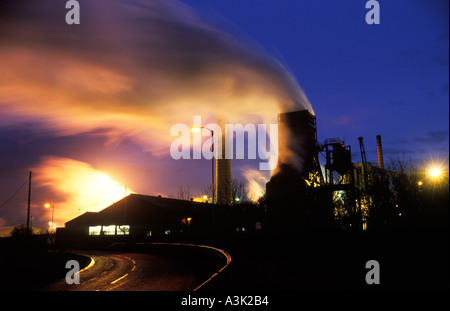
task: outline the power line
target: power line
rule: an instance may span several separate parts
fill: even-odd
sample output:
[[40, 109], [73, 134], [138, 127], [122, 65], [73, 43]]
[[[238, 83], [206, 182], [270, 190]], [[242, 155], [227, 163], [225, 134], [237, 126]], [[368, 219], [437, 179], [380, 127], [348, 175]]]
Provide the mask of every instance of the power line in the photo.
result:
[[20, 190], [25, 186], [28, 181], [28, 179], [24, 181], [24, 182], [15, 193], [4, 202], [1, 205], [0, 203], [0, 208], [2, 208], [4, 206], [19, 193]]

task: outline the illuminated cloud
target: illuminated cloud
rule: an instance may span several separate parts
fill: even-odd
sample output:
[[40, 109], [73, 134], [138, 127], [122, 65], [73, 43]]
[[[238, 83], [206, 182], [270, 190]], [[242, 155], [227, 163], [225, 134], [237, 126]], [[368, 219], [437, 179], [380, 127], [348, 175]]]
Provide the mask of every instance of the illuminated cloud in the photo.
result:
[[212, 122], [216, 116], [228, 122], [243, 123], [258, 120], [273, 122], [277, 112], [312, 108], [292, 75], [277, 61], [254, 44], [232, 36], [220, 29], [208, 24], [190, 7], [175, 0], [137, 1], [101, 0], [81, 2], [81, 25], [69, 26], [64, 23], [65, 10], [60, 1], [45, 0], [41, 1], [9, 1], [0, 12], [0, 109], [3, 126], [24, 122], [38, 121], [41, 127], [60, 135], [83, 133], [101, 127], [114, 128], [109, 134], [111, 142], [120, 137], [128, 137], [143, 146], [146, 150], [156, 154], [162, 150], [167, 151], [172, 139], [169, 135], [170, 126], [177, 123], [189, 123], [193, 115], [201, 115]]
[[[35, 166], [33, 182], [49, 191], [55, 204], [56, 226], [78, 215], [79, 211], [98, 210], [113, 202], [99, 197], [103, 190], [96, 188], [95, 182], [101, 182], [101, 173], [90, 166], [102, 162], [105, 155], [95, 143], [108, 145], [108, 152], [114, 153], [115, 147], [124, 153], [121, 142], [138, 146], [140, 152], [150, 153], [151, 159], [160, 158], [164, 165], [151, 169], [153, 175], [162, 174], [167, 178], [179, 178], [177, 171], [171, 172], [169, 149], [174, 137], [169, 136], [171, 127], [179, 123], [190, 125], [194, 116], [201, 116], [204, 123], [216, 123], [218, 118], [227, 123], [276, 123], [276, 114], [280, 112], [312, 108], [292, 74], [279, 62], [254, 43], [230, 34], [219, 26], [208, 23], [190, 7], [177, 0], [109, 0], [81, 1], [81, 25], [69, 25], [65, 23], [66, 10], [59, 0], [0, 1], [0, 130], [6, 134], [7, 143], [22, 155], [13, 170], [7, 165], [8, 174], [17, 174], [17, 169], [26, 170]], [[48, 210], [42, 210], [42, 202], [32, 202], [34, 219], [37, 224], [40, 213], [47, 218]], [[130, 173], [117, 153], [108, 158], [119, 171]], [[142, 172], [135, 184], [138, 189], [149, 184], [146, 173]], [[46, 195], [47, 191], [33, 193], [33, 201]], [[160, 191], [172, 181], [160, 181]], [[138, 167], [134, 159], [127, 159], [128, 169], [132, 163]], [[13, 157], [9, 149], [6, 157]], [[14, 222], [21, 222], [20, 214]], [[125, 153], [131, 158], [131, 149]], [[15, 203], [8, 206], [11, 211]]]
[[[37, 167], [33, 168], [34, 177], [33, 182], [36, 188], [43, 187], [47, 188], [52, 192], [58, 194], [56, 198], [48, 198], [46, 202], [55, 206], [55, 212], [54, 219], [55, 225], [60, 226], [69, 220], [84, 212], [89, 211], [93, 212], [98, 211], [121, 199], [125, 196], [125, 186], [111, 177], [86, 163], [72, 159], [59, 157], [45, 157]], [[38, 208], [43, 208], [44, 203], [42, 206], [34, 206], [35, 214]], [[126, 188], [127, 194], [134, 192], [132, 189]], [[49, 213], [42, 209], [40, 214]]]

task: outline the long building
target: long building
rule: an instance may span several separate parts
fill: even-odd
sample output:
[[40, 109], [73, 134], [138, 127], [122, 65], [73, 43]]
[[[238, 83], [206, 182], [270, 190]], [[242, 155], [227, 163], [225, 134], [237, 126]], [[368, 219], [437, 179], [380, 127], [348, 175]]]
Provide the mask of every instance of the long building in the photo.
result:
[[87, 212], [65, 223], [65, 227], [57, 229], [57, 243], [62, 246], [73, 247], [93, 247], [104, 246], [119, 242], [143, 242], [166, 241], [178, 242], [193, 241], [202, 241], [209, 242], [216, 238], [225, 236], [230, 237], [245, 234], [251, 234], [261, 229], [260, 217], [256, 211], [234, 206], [224, 206], [206, 203], [137, 194], [131, 194], [99, 212]]

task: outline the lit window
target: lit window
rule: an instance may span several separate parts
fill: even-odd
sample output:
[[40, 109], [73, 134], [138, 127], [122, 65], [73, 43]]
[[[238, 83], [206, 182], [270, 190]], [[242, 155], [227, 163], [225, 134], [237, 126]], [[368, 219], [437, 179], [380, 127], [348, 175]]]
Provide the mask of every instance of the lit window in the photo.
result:
[[101, 226], [89, 226], [89, 235], [100, 235], [101, 233]]
[[120, 225], [122, 226], [117, 226], [117, 235], [129, 235], [130, 231], [130, 226], [128, 225]]
[[151, 237], [152, 236], [152, 232], [153, 231], [149, 230], [147, 232], [147, 237]]
[[165, 235], [170, 235], [170, 230], [165, 230]]
[[103, 234], [106, 235], [115, 235], [115, 231], [116, 227], [115, 225], [111, 225], [107, 226], [103, 226]]

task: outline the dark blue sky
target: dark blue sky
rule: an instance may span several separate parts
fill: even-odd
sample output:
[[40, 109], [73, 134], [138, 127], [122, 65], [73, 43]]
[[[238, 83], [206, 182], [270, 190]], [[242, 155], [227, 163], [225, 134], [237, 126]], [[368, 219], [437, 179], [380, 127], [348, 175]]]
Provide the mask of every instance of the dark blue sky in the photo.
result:
[[369, 161], [376, 161], [376, 135], [381, 134], [386, 157], [401, 157], [426, 160], [431, 157], [448, 159], [449, 104], [448, 59], [449, 48], [448, 17], [448, 1], [435, 0], [429, 1], [380, 1], [381, 24], [368, 26], [365, 22], [366, 1], [250, 1], [193, 0], [185, 2], [197, 7], [210, 16], [218, 16], [260, 44], [270, 53], [276, 56], [292, 71], [312, 105], [317, 116], [319, 140], [334, 137], [344, 138], [347, 143], [352, 145], [354, 151], [359, 149], [357, 137], [364, 136]]
[[[26, 187], [21, 188], [31, 168], [35, 174], [32, 202], [36, 225], [44, 226], [49, 213], [41, 208], [45, 201], [54, 201], [73, 213], [55, 212], [60, 225], [78, 213], [93, 209], [71, 203], [87, 192], [90, 181], [81, 178], [102, 172], [134, 191], [146, 194], [175, 194], [182, 183], [191, 185], [192, 195], [200, 194], [209, 181], [210, 167], [206, 159], [175, 161], [168, 156], [169, 144], [167, 139], [171, 124], [189, 122], [193, 115], [217, 109], [224, 113], [240, 109], [240, 100], [246, 114], [271, 111], [263, 100], [273, 92], [276, 96], [293, 91], [292, 85], [285, 86], [285, 72], [268, 59], [275, 57], [296, 80], [311, 104], [317, 118], [319, 141], [337, 136], [352, 146], [353, 162], [361, 162], [357, 137], [363, 136], [368, 160], [376, 163], [376, 135], [382, 136], [385, 163], [398, 157], [417, 162], [434, 160], [448, 163], [449, 145], [449, 40], [448, 0], [380, 1], [381, 24], [366, 25], [366, 1], [248, 0], [182, 0], [190, 9], [171, 1], [149, 1], [147, 9], [134, 10], [132, 6], [117, 11], [119, 1], [81, 1], [81, 25], [64, 25], [65, 9], [61, 1], [3, 0], [0, 4], [0, 226], [25, 223]], [[255, 169], [259, 161], [233, 161], [233, 176], [246, 180], [257, 179], [262, 176], [244, 174]], [[259, 99], [249, 105], [242, 94], [250, 94]], [[108, 203], [103, 194], [96, 194], [102, 198], [95, 210]], [[22, 2], [34, 3], [26, 9], [19, 9]]]

